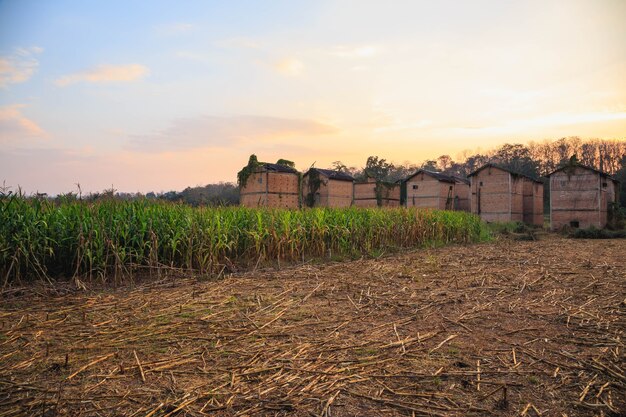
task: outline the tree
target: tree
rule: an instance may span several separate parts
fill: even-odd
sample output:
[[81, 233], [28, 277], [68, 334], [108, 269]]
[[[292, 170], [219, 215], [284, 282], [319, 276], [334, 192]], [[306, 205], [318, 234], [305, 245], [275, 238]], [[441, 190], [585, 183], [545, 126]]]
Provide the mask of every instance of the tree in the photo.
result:
[[621, 168], [615, 173], [614, 178], [620, 181], [619, 197], [620, 205], [626, 209], [626, 153], [621, 158], [619, 163]]
[[433, 160], [426, 160], [421, 164], [420, 169], [429, 170], [427, 171], [439, 172], [439, 170], [437, 166], [437, 161]]
[[448, 155], [441, 155], [437, 160], [437, 164], [438, 170], [444, 172], [448, 170], [453, 164], [454, 162], [450, 156]]
[[496, 150], [492, 158], [493, 162], [513, 171], [518, 172], [531, 177], [538, 177], [539, 173], [539, 164], [534, 160], [532, 158], [529, 148], [521, 144], [505, 144]]
[[349, 170], [348, 168], [343, 162], [339, 161], [334, 161], [331, 165], [333, 170], [340, 172], [344, 172], [345, 173], [349, 172]]
[[368, 177], [376, 179], [378, 181], [387, 181], [390, 173], [394, 169], [394, 165], [381, 158], [377, 156], [370, 156], [367, 160], [365, 168], [365, 173]]
[[489, 162], [489, 156], [483, 155], [477, 153], [477, 154], [471, 156], [466, 159], [463, 165], [465, 173], [465, 176], [467, 176]]

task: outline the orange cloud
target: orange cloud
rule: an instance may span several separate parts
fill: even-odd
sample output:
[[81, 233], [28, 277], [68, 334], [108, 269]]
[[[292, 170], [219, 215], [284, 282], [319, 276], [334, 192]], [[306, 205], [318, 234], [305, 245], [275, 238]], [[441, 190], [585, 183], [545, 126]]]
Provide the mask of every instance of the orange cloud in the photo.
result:
[[170, 127], [152, 134], [138, 135], [131, 136], [130, 148], [148, 152], [171, 151], [199, 148], [227, 148], [242, 144], [253, 143], [257, 146], [262, 142], [270, 142], [274, 144], [278, 142], [295, 138], [330, 135], [339, 131], [336, 127], [319, 122], [315, 120], [251, 115], [223, 116], [200, 116], [175, 120]]
[[374, 45], [348, 46], [344, 45], [340, 45], [332, 48], [330, 54], [338, 57], [345, 58], [367, 58], [372, 57], [380, 53], [381, 47]]
[[297, 76], [301, 74], [304, 70], [305, 66], [300, 60], [293, 58], [285, 58], [275, 63], [274, 68], [280, 73], [287, 76]]
[[91, 69], [67, 75], [60, 78], [55, 81], [55, 85], [62, 87], [79, 82], [103, 83], [106, 82], [128, 82], [140, 79], [147, 75], [149, 71], [147, 67], [139, 64], [129, 64], [116, 66], [108, 65], [104, 65]]
[[22, 104], [15, 104], [7, 106], [0, 107], [0, 142], [7, 142], [26, 137], [42, 137], [47, 136], [47, 133], [35, 122], [29, 119], [22, 114], [20, 109], [25, 106]]

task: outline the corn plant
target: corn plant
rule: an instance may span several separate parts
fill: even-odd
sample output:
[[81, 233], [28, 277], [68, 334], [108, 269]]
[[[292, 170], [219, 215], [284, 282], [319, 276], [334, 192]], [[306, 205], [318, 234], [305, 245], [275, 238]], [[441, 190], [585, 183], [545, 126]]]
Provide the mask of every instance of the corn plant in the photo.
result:
[[469, 213], [398, 208], [388, 209], [339, 209], [319, 208], [298, 210], [256, 209], [237, 207], [211, 208], [195, 208], [179, 204], [146, 201], [102, 201], [94, 203], [71, 201], [59, 204], [14, 195], [0, 199], [0, 273], [5, 285], [14, 281], [36, 279], [50, 280], [77, 277], [106, 280], [120, 280], [139, 272], [175, 268], [209, 275], [221, 273], [225, 270], [275, 262], [300, 262], [310, 258], [345, 257], [368, 255], [383, 250], [479, 241], [487, 235], [480, 218]]

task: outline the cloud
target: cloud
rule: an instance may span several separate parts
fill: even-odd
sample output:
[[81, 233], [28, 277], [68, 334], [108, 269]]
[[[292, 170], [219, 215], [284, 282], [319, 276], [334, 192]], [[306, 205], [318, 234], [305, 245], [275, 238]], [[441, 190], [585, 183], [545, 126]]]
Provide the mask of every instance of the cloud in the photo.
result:
[[254, 142], [256, 146], [261, 141], [289, 139], [307, 136], [318, 136], [330, 134], [338, 131], [335, 127], [312, 120], [262, 116], [245, 115], [220, 117], [216, 116], [202, 116], [175, 120], [171, 126], [155, 134], [137, 135], [131, 136], [130, 147], [136, 150], [151, 151], [161, 151], [191, 149], [196, 148], [221, 147], [225, 148], [248, 142]]
[[245, 49], [257, 49], [261, 47], [261, 44], [257, 41], [253, 39], [245, 37], [234, 37], [232, 38], [224, 39], [216, 41], [213, 44], [218, 47], [222, 48]]
[[301, 74], [304, 70], [305, 66], [300, 60], [293, 58], [286, 58], [279, 61], [274, 64], [274, 69], [280, 73], [287, 76], [297, 76]]
[[64, 87], [68, 85], [80, 82], [100, 83], [111, 82], [128, 82], [138, 80], [142, 78], [149, 73], [148, 68], [140, 64], [116, 65], [102, 65], [95, 68], [71, 74], [58, 78], [55, 82], [56, 86]]
[[175, 56], [180, 59], [198, 62], [206, 64], [211, 62], [209, 57], [204, 53], [199, 53], [191, 51], [182, 50], [175, 52]]
[[9, 106], [0, 107], [0, 143], [14, 142], [17, 139], [21, 139], [47, 136], [47, 133], [35, 122], [24, 116], [21, 112], [21, 108], [26, 107], [22, 104], [7, 105]]
[[13, 54], [11, 55], [0, 56], [0, 88], [5, 88], [10, 84], [14, 84], [24, 82], [31, 78], [39, 65], [39, 61], [34, 56], [43, 52], [43, 48], [38, 47], [25, 48], [16, 48]]
[[342, 45], [333, 47], [330, 51], [330, 54], [338, 57], [345, 58], [369, 58], [379, 54], [381, 48], [375, 45], [348, 46]]

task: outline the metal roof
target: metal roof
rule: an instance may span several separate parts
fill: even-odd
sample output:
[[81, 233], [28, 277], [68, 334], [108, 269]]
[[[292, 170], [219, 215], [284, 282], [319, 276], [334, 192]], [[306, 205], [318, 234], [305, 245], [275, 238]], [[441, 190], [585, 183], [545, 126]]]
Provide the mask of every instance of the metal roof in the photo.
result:
[[511, 174], [517, 176], [523, 177], [538, 183], [542, 183], [542, 182], [528, 175], [518, 172], [514, 171], [503, 166], [498, 164], [492, 163], [488, 163], [469, 174], [468, 177], [471, 177], [477, 174], [481, 171], [487, 168], [494, 168], [502, 170]]
[[452, 177], [456, 182], [460, 182], [466, 184], [466, 185], [470, 185], [470, 181], [468, 179], [456, 176], [452, 176]]
[[308, 172], [303, 175], [308, 175], [311, 171], [315, 171], [324, 176], [330, 179], [340, 180], [347, 181], [354, 181], [354, 178], [350, 175], [346, 173], [327, 169], [315, 168], [311, 168]]
[[449, 175], [438, 172], [431, 171], [423, 169], [420, 169], [411, 175], [406, 178], [405, 181], [407, 181], [411, 178], [412, 178], [421, 173], [423, 173], [443, 182], [455, 183], [456, 182], [454, 177]]
[[605, 177], [619, 183], [619, 181], [608, 173], [604, 172], [589, 166], [578, 163], [574, 163], [576, 164], [568, 164], [558, 168], [549, 174], [548, 173], [548, 177], [556, 173], [564, 170], [568, 168], [577, 168], [575, 167], [586, 169], [597, 173], [601, 176]]

